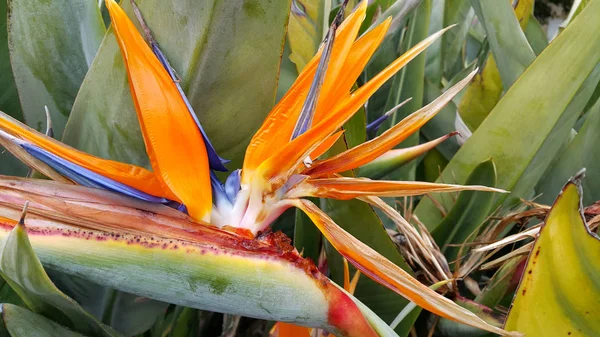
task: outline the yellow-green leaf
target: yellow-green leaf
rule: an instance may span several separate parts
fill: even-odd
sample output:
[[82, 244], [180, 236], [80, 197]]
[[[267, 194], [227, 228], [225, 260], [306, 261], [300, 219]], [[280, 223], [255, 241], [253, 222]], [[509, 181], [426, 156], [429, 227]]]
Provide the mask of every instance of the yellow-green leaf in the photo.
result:
[[582, 216], [580, 174], [566, 185], [555, 202], [535, 243], [528, 260], [524, 275], [519, 287], [506, 323], [506, 329], [521, 331], [529, 337], [555, 336], [588, 337], [597, 336], [600, 329], [600, 259], [600, 242], [597, 236], [591, 233]]

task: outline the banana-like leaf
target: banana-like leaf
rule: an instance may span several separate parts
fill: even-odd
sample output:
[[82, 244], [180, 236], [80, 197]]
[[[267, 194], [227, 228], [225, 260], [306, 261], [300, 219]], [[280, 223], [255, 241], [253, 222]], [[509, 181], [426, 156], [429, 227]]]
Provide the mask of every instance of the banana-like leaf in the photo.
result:
[[5, 304], [0, 304], [0, 311], [4, 327], [3, 328], [13, 337], [84, 337], [84, 335], [74, 332], [40, 315], [15, 305], [3, 303]]
[[[466, 240], [475, 238], [472, 234], [476, 231], [479, 226], [483, 224], [489, 214], [494, 198], [494, 193], [473, 191], [462, 191], [459, 194], [453, 207], [431, 234], [450, 264], [455, 261], [461, 244], [468, 243]], [[490, 159], [479, 164], [473, 171], [466, 181], [465, 185], [481, 185], [491, 187], [496, 186], [496, 173], [494, 161]]]
[[462, 69], [463, 63], [463, 59], [461, 55], [466, 38], [473, 19], [475, 15], [472, 8], [469, 0], [445, 0], [444, 9], [444, 28], [456, 23], [457, 27], [449, 31], [442, 39], [442, 58], [443, 72], [446, 78], [452, 78]]
[[8, 43], [7, 18], [7, 2], [3, 0], [0, 4], [0, 73], [3, 74], [0, 80], [0, 87], [2, 90], [0, 93], [0, 110], [4, 111], [17, 119], [22, 120], [22, 113], [17, 90], [12, 71], [10, 61]]
[[542, 26], [536, 18], [531, 14], [524, 32], [529, 44], [537, 56], [548, 46], [548, 39], [545, 31]]
[[574, 178], [565, 186], [555, 202], [545, 222], [529, 256], [526, 268], [507, 319], [506, 328], [517, 329], [530, 337], [555, 336], [588, 337], [597, 336], [600, 329], [600, 263], [600, 242], [598, 236], [589, 230], [582, 215], [581, 192], [581, 184], [582, 174]]
[[[217, 152], [224, 158], [232, 160], [228, 168], [240, 167], [243, 154], [250, 139], [272, 107], [276, 94], [278, 74], [286, 26], [290, 5], [289, 1], [204, 1], [201, 7], [195, 0], [177, 1], [139, 0], [139, 8], [154, 36], [181, 79], [181, 84]], [[127, 83], [124, 65], [112, 29], [106, 36], [83, 83], [75, 103], [63, 138], [65, 142], [89, 153], [116, 160], [142, 165], [149, 164]], [[129, 1], [125, 1], [123, 7], [130, 17], [134, 18]]]
[[[4, 111], [13, 117], [19, 120], [23, 119], [21, 107], [19, 100], [17, 88], [14, 79], [10, 62], [8, 43], [8, 36], [6, 23], [7, 15], [7, 1], [0, 1], [0, 74], [2, 74], [0, 81], [0, 88], [3, 88], [0, 92], [0, 111]], [[0, 173], [19, 176], [27, 174], [27, 167], [11, 155], [7, 153], [0, 153]]]
[[116, 337], [121, 336], [111, 328], [102, 324], [73, 300], [60, 291], [51, 281], [31, 247], [24, 225], [19, 222], [5, 239], [0, 244], [0, 274], [31, 310], [50, 318], [54, 321], [59, 322], [77, 331], [91, 336]]
[[298, 73], [302, 70], [307, 63], [311, 60], [318, 50], [320, 43], [324, 37], [324, 30], [327, 31], [329, 24], [328, 20], [329, 15], [328, 7], [331, 7], [331, 1], [325, 0], [292, 0], [292, 4], [288, 26], [288, 31], [287, 36], [291, 52], [289, 58], [296, 66]]
[[46, 115], [44, 106], [48, 107], [53, 124], [53, 130], [57, 138], [61, 136], [78, 91], [96, 53], [105, 33], [105, 28], [97, 2], [84, 0], [64, 1], [11, 0], [7, 2], [9, 7], [8, 25], [10, 56], [25, 121], [30, 126], [42, 132], [46, 127]]
[[[464, 183], [468, 176], [479, 163], [491, 157], [495, 162], [498, 175], [497, 187], [512, 191], [511, 197], [528, 197], [532, 194], [533, 188], [549, 165], [558, 150], [566, 140], [580, 112], [587, 103], [600, 78], [600, 73], [596, 67], [600, 59], [600, 36], [589, 33], [600, 29], [600, 21], [596, 20], [600, 12], [600, 2], [591, 2], [572, 24], [549, 45], [515, 83], [477, 130], [467, 141], [446, 167], [439, 180], [448, 183]], [[432, 200], [424, 199], [419, 204], [416, 210], [417, 216], [431, 229], [435, 228], [442, 218]], [[432, 196], [448, 208], [453, 203], [451, 199]], [[506, 199], [501, 196], [496, 203]]]
[[534, 0], [523, 0], [518, 2], [514, 12], [509, 1], [489, 1], [471, 0], [479, 20], [483, 23], [492, 52], [490, 53], [481, 73], [477, 75], [466, 91], [458, 106], [458, 111], [470, 130], [475, 131], [499, 100], [504, 88], [509, 88], [515, 80], [533, 60], [535, 56], [524, 35], [523, 31], [528, 25], [529, 18], [533, 9]]
[[600, 101], [597, 101], [590, 110], [583, 126], [576, 136], [555, 162], [554, 166], [547, 172], [536, 188], [536, 192], [541, 193], [540, 202], [548, 204], [552, 201], [553, 196], [557, 194], [560, 190], [560, 181], [564, 181], [575, 174], [583, 168], [587, 169], [589, 178], [582, 182], [584, 187], [583, 200], [585, 204], [591, 204], [600, 199], [600, 166], [600, 136], [597, 131], [600, 127]]
[[485, 28], [490, 45], [502, 79], [503, 88], [510, 88], [515, 81], [531, 63], [535, 58], [535, 54], [529, 45], [522, 29], [527, 26], [527, 21], [533, 7], [533, 0], [524, 0], [520, 1], [516, 9], [517, 13], [515, 14], [509, 1], [497, 1], [471, 0], [474, 9], [478, 18], [482, 23]]
[[75, 300], [79, 304], [88, 312], [101, 321], [127, 336], [131, 336], [145, 331], [152, 327], [157, 317], [164, 313], [168, 305], [167, 303], [157, 301], [127, 293], [121, 292], [101, 286], [90, 281], [75, 276], [69, 275], [51, 270], [46, 271], [55, 285], [68, 296]]

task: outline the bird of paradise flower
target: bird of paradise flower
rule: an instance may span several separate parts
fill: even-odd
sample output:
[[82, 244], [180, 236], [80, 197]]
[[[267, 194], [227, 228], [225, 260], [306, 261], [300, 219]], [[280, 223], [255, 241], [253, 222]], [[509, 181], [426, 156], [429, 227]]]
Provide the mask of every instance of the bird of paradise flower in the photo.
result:
[[[252, 139], [246, 151], [242, 169], [233, 171], [223, 184], [213, 171], [226, 171], [225, 162], [215, 151], [179, 85], [175, 74], [134, 4], [134, 9], [144, 28], [147, 42], [121, 8], [112, 0], [107, 0], [107, 6], [127, 70], [130, 88], [152, 170], [96, 157], [74, 149], [32, 129], [4, 114], [0, 116], [0, 143], [29, 166], [56, 182], [0, 176], [0, 214], [3, 225], [15, 226], [18, 215], [14, 210], [26, 200], [30, 201], [31, 225], [48, 230], [48, 222], [62, 224], [52, 230], [64, 233], [64, 227], [79, 227], [170, 238], [219, 250], [234, 251], [243, 258], [272, 255], [291, 263], [317, 282], [325, 298], [327, 321], [319, 324], [333, 332], [349, 336], [376, 336], [387, 332], [363, 316], [364, 311], [341, 290], [320, 273], [310, 261], [302, 259], [281, 235], [265, 234], [275, 219], [289, 207], [297, 207], [306, 213], [332, 245], [362, 273], [435, 314], [499, 334], [511, 334], [487, 323], [414, 279], [406, 272], [343, 230], [306, 197], [345, 199], [357, 198], [381, 209], [396, 221], [404, 221], [400, 215], [379, 198], [465, 190], [502, 191], [482, 186], [464, 186], [406, 181], [382, 181], [341, 176], [341, 173], [367, 164], [382, 156], [425, 124], [471, 80], [473, 72], [432, 102], [373, 139], [329, 158], [322, 157], [343, 134], [342, 127], [383, 83], [443, 34], [445, 29], [419, 43], [358, 89], [351, 91], [357, 78], [383, 39], [390, 24], [390, 18], [357, 39], [359, 29], [365, 17], [366, 0], [342, 23], [342, 9], [336, 17], [318, 53], [308, 64], [287, 93], [273, 109]], [[209, 309], [233, 310], [223, 305], [215, 304]], [[288, 319], [310, 325], [298, 317]]]

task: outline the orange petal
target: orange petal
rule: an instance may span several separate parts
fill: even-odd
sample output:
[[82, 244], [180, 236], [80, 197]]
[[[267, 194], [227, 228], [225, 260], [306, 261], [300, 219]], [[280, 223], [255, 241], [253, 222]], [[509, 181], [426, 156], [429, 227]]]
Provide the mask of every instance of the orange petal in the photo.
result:
[[274, 154], [267, 160], [263, 162], [259, 168], [264, 179], [270, 181], [275, 187], [283, 183], [292, 174], [291, 170], [306, 157], [309, 153], [313, 151], [329, 136], [343, 125], [369, 98], [379, 88], [392, 76], [438, 38], [447, 30], [445, 29], [434, 34], [416, 45], [403, 55], [396, 60], [380, 73], [336, 106], [336, 108], [319, 123], [292, 141]]
[[293, 198], [299, 198], [308, 196], [330, 198], [341, 200], [346, 200], [354, 198], [369, 196], [392, 197], [397, 197], [414, 196], [432, 193], [464, 191], [465, 190], [471, 190], [506, 193], [506, 191], [499, 189], [476, 185], [458, 185], [433, 183], [414, 181], [387, 181], [373, 180], [366, 178], [338, 177], [334, 178], [306, 179], [296, 187], [290, 191], [286, 197]]
[[337, 141], [342, 135], [344, 132], [344, 130], [340, 130], [327, 138], [324, 142], [319, 145], [310, 155], [310, 159], [315, 159], [319, 157], [329, 150]]
[[[247, 179], [248, 173], [255, 169], [264, 161], [273, 154], [272, 144], [287, 144], [290, 140], [294, 128], [303, 104], [305, 100], [321, 56], [321, 49], [299, 75], [293, 85], [269, 114], [260, 128], [253, 137], [245, 155], [242, 179]], [[360, 65], [368, 60], [381, 41], [381, 37], [389, 27], [389, 22], [384, 22], [353, 43], [346, 61], [338, 64], [344, 64], [344, 72], [340, 75], [346, 78], [345, 71], [351, 72], [359, 69], [359, 75], [364, 65]], [[359, 11], [355, 11], [344, 21], [338, 30], [334, 44], [334, 52], [338, 45], [355, 40], [356, 34], [351, 28], [362, 23], [363, 17]], [[317, 124], [325, 115], [318, 106], [313, 121], [313, 125]], [[332, 55], [330, 66], [339, 62]], [[357, 75], [348, 86], [351, 87], [356, 79]], [[321, 97], [325, 96], [322, 88]], [[329, 70], [327, 74], [326, 83], [329, 76]]]
[[153, 169], [162, 184], [172, 191], [186, 207], [191, 217], [198, 220], [209, 220], [212, 204], [212, 200], [208, 161], [206, 149], [202, 136], [171, 78], [122, 9], [112, 0], [107, 0], [106, 4], [110, 14], [113, 28], [123, 56], [127, 69], [132, 96], [144, 138], [146, 149]]
[[439, 316], [501, 335], [519, 336], [521, 334], [511, 333], [490, 325], [468, 310], [463, 308], [419, 282], [409, 274], [368, 246], [359, 241], [336, 224], [322, 211], [310, 201], [297, 199], [293, 201], [294, 205], [304, 211], [338, 252], [347, 259], [357, 268], [372, 279], [394, 291], [425, 309]]
[[311, 337], [310, 333], [311, 329], [288, 323], [282, 322], [277, 322], [269, 332], [269, 337]]
[[[0, 129], [8, 133], [27, 141], [56, 155], [78, 165], [104, 176], [152, 195], [166, 198], [177, 201], [177, 199], [168, 189], [164, 189], [156, 177], [153, 172], [137, 166], [99, 158], [80, 151], [58, 141], [34, 130], [5, 114], [0, 112]], [[34, 167], [50, 177], [56, 180], [52, 173], [40, 167]], [[24, 158], [7, 147], [12, 152], [23, 161], [27, 162], [27, 158]]]
[[462, 80], [441, 95], [428, 105], [408, 116], [376, 138], [366, 142], [326, 160], [317, 163], [306, 173], [313, 176], [317, 176], [332, 173], [343, 172], [366, 164], [376, 159], [401, 142], [415, 132], [438, 113], [445, 105], [469, 83], [478, 70], [475, 70]]

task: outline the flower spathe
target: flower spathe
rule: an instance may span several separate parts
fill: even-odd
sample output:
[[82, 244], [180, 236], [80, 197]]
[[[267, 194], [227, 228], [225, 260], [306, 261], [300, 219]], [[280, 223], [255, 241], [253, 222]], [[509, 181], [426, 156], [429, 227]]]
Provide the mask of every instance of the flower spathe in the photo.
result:
[[[30, 166], [64, 185], [75, 184], [102, 189], [142, 202], [168, 205], [185, 213], [199, 226], [218, 226], [222, 230], [252, 237], [268, 230], [273, 221], [288, 208], [297, 207], [305, 212], [337, 250], [363, 273], [437, 315], [497, 333], [506, 334], [503, 330], [493, 327], [417, 281], [403, 270], [347, 233], [305, 197], [319, 197], [339, 199], [410, 196], [436, 192], [460, 191], [465, 189], [503, 192], [482, 186], [467, 186], [414, 182], [381, 181], [362, 178], [342, 177], [340, 173], [360, 167], [382, 156], [417, 130], [439, 112], [474, 77], [472, 73], [425, 107], [415, 112], [377, 137], [329, 158], [323, 158], [328, 149], [343, 135], [343, 126], [389, 78], [443, 34], [443, 30], [420, 42], [361, 87], [351, 91], [358, 77], [385, 36], [391, 21], [387, 20], [357, 39], [358, 33], [365, 16], [367, 1], [361, 2], [350, 16], [341, 23], [341, 13], [336, 19], [321, 50], [306, 66], [288, 92], [274, 107], [252, 139], [247, 149], [241, 170], [235, 170], [223, 184], [211, 170], [221, 164], [189, 105], [171, 74], [168, 63], [156, 45], [149, 46], [122, 9], [112, 0], [106, 0], [114, 31], [126, 66], [130, 88], [152, 170], [91, 156], [35, 131], [3, 114], [0, 118], [0, 143]], [[333, 308], [332, 313], [341, 314]]]

